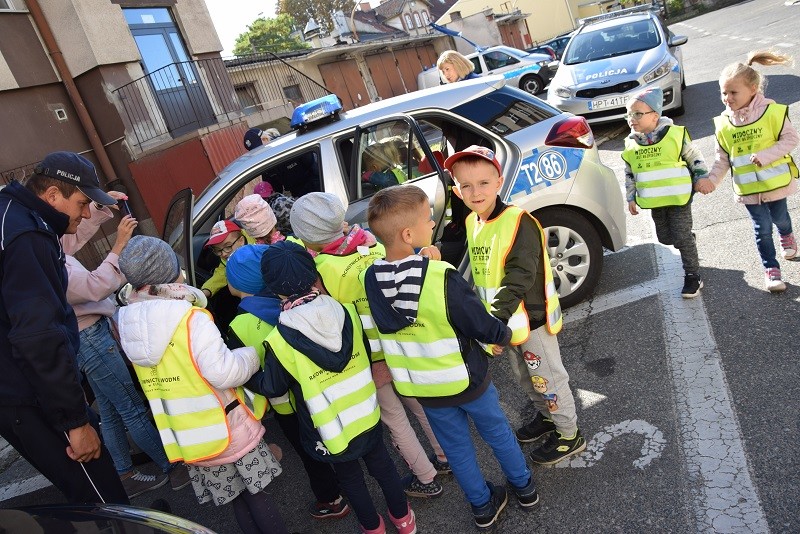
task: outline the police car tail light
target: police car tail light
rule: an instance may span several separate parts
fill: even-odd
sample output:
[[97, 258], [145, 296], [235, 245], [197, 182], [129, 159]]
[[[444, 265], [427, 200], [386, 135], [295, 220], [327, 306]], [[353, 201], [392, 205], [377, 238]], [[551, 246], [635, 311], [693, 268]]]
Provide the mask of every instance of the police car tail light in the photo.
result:
[[592, 131], [584, 117], [575, 116], [564, 120], [558, 123], [552, 127], [545, 141], [545, 145], [552, 146], [575, 148], [591, 148], [594, 144], [594, 137]]

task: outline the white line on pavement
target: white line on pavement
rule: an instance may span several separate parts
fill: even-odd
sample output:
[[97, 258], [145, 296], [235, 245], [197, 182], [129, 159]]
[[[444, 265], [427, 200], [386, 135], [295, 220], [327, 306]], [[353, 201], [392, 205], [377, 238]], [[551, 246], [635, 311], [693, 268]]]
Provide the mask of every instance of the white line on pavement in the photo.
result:
[[38, 475], [19, 482], [14, 482], [5, 486], [0, 489], [0, 501], [4, 501], [8, 499], [23, 495], [51, 486], [51, 482], [42, 475]]
[[675, 397], [679, 416], [680, 438], [689, 473], [691, 502], [698, 532], [737, 533], [769, 532], [769, 528], [748, 468], [740, 433], [740, 427], [732, 405], [719, 354], [701, 296], [692, 300], [680, 298], [680, 290], [683, 279], [683, 271], [678, 252], [671, 247], [655, 245], [658, 274], [654, 280], [601, 296], [565, 311], [564, 323], [586, 318], [593, 313], [609, 310], [646, 297], [658, 294], [664, 313], [666, 355], [676, 393]]

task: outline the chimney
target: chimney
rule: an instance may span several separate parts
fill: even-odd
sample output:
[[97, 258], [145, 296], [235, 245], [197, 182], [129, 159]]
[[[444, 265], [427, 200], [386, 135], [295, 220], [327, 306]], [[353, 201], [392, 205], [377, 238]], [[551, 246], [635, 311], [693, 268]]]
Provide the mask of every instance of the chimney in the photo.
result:
[[361, 12], [368, 12], [372, 9], [369, 1], [364, 1], [359, 4]]

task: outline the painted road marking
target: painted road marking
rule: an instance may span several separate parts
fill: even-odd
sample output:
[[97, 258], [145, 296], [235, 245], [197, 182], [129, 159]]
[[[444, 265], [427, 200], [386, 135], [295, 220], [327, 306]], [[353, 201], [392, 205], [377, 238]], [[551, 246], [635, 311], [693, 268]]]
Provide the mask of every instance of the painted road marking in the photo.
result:
[[5, 486], [0, 489], [0, 501], [4, 501], [8, 499], [23, 495], [51, 486], [50, 481], [42, 475], [38, 475], [19, 482], [14, 482]]
[[[768, 532], [768, 525], [759, 498], [749, 473], [738, 421], [733, 409], [720, 358], [701, 296], [694, 299], [683, 299], [680, 294], [683, 278], [683, 271], [678, 251], [671, 247], [656, 245], [655, 250], [658, 275], [653, 280], [601, 296], [565, 311], [564, 324], [585, 318], [594, 313], [609, 310], [645, 297], [658, 295], [664, 315], [666, 355], [675, 389], [680, 430], [679, 435], [689, 471], [691, 503], [699, 532]], [[605, 442], [597, 441], [594, 448], [589, 444], [586, 454], [591, 458]]]
[[653, 425], [643, 420], [626, 420], [614, 425], [607, 426], [603, 430], [594, 435], [587, 445], [587, 449], [584, 453], [565, 462], [558, 463], [555, 467], [562, 468], [570, 467], [575, 468], [590, 467], [597, 463], [603, 456], [603, 452], [607, 444], [615, 437], [627, 434], [640, 434], [645, 438], [641, 450], [641, 456], [633, 462], [634, 468], [643, 469], [655, 460], [660, 457], [666, 445], [666, 441], [661, 431]]

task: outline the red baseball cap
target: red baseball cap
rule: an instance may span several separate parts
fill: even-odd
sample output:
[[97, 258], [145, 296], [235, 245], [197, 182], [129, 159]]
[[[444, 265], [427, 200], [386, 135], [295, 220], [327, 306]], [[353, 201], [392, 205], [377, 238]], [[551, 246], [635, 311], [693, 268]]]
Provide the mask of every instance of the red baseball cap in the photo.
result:
[[220, 243], [225, 240], [228, 235], [233, 232], [240, 232], [242, 229], [233, 222], [229, 220], [220, 220], [215, 223], [210, 232], [210, 236], [204, 246], [207, 247]]
[[496, 159], [494, 151], [486, 147], [477, 145], [473, 145], [448, 157], [444, 163], [444, 167], [452, 173], [452, 167], [457, 161], [465, 157], [478, 157], [492, 163], [497, 170], [499, 175], [502, 175], [501, 167], [497, 159]]

